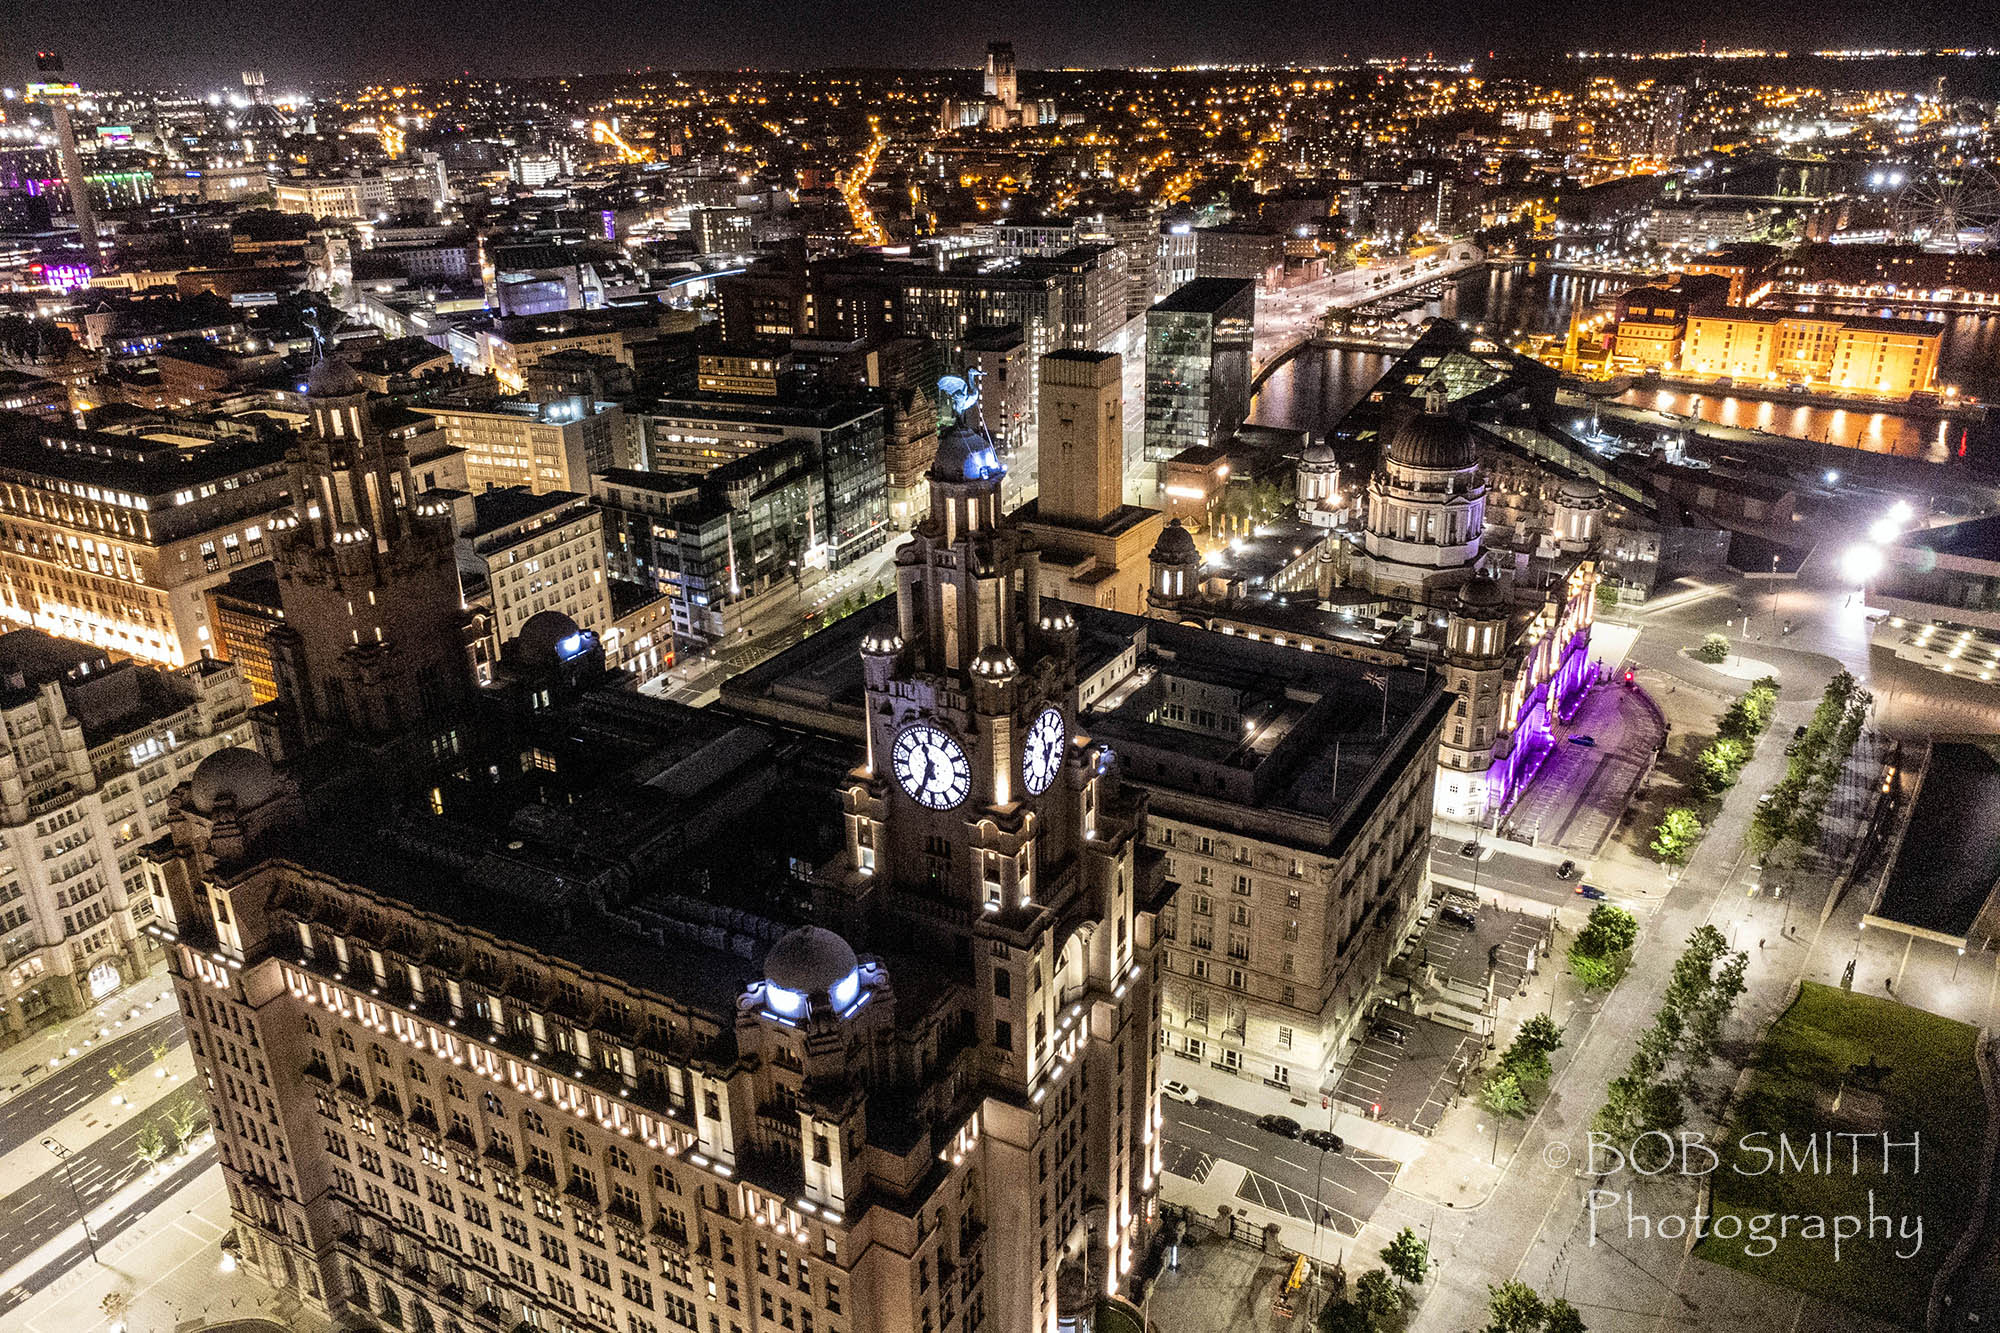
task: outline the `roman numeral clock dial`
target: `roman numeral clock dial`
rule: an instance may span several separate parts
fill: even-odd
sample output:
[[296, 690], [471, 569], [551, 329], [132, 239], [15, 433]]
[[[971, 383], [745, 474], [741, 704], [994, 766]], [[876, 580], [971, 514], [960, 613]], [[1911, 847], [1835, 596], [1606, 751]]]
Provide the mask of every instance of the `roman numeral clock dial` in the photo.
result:
[[962, 746], [950, 734], [931, 724], [919, 723], [907, 728], [896, 736], [891, 755], [892, 769], [899, 783], [910, 798], [932, 810], [949, 810], [961, 804], [969, 793], [971, 781], [970, 765]]
[[1039, 796], [1051, 786], [1060, 769], [1066, 737], [1066, 728], [1062, 713], [1058, 708], [1051, 706], [1038, 715], [1027, 732], [1022, 758], [1022, 774], [1024, 783], [1030, 794]]

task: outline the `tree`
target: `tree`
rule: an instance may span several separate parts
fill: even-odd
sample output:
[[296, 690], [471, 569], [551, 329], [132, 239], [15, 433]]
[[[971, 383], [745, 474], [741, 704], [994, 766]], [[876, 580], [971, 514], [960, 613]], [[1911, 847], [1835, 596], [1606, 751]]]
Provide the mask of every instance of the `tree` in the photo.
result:
[[115, 1062], [105, 1071], [115, 1087], [122, 1086], [131, 1077], [131, 1070], [121, 1062]]
[[1332, 1301], [1322, 1308], [1319, 1318], [1320, 1333], [1378, 1333], [1375, 1323], [1361, 1308], [1350, 1300], [1341, 1299]]
[[182, 1148], [187, 1147], [202, 1125], [203, 1113], [197, 1102], [192, 1097], [170, 1104], [165, 1113], [165, 1119]]
[[1662, 864], [1683, 865], [1689, 860], [1704, 831], [1704, 827], [1694, 811], [1683, 807], [1668, 810], [1656, 830], [1649, 849]]
[[1742, 768], [1749, 758], [1749, 753], [1743, 742], [1729, 736], [1721, 736], [1698, 754], [1696, 761], [1696, 787], [1702, 795], [1716, 795], [1734, 784]]
[[1496, 1287], [1489, 1286], [1489, 1322], [1486, 1333], [1535, 1333], [1540, 1329], [1546, 1313], [1544, 1304], [1533, 1288], [1517, 1280], [1511, 1280]]
[[1607, 989], [1616, 984], [1628, 967], [1638, 928], [1636, 918], [1621, 908], [1608, 904], [1601, 904], [1594, 909], [1584, 928], [1580, 931], [1569, 952], [1572, 973], [1589, 989]]
[[1403, 1298], [1389, 1272], [1376, 1268], [1364, 1274], [1356, 1281], [1351, 1301], [1371, 1328], [1378, 1328], [1402, 1310]]
[[1616, 961], [1580, 952], [1580, 947], [1573, 945], [1569, 957], [1571, 972], [1587, 990], [1609, 990], [1621, 979], [1621, 969]]
[[1748, 958], [1747, 952], [1738, 951], [1729, 955], [1719, 970], [1714, 973], [1707, 991], [1694, 1004], [1688, 1018], [1688, 1045], [1691, 1052], [1698, 1050], [1704, 1062], [1713, 1051], [1723, 1026], [1744, 990]]
[[1534, 1047], [1523, 1047], [1517, 1042], [1502, 1054], [1500, 1065], [1501, 1071], [1513, 1077], [1524, 1094], [1531, 1088], [1537, 1088], [1548, 1081], [1552, 1073], [1552, 1066], [1547, 1052]]
[[[1526, 1045], [1547, 1054], [1563, 1047], [1563, 1030], [1548, 1015], [1533, 1015], [1523, 1023], [1515, 1038], [1515, 1045]], [[1631, 920], [1629, 913], [1620, 912], [1627, 920]], [[1636, 936], [1636, 921], [1633, 921], [1633, 929]], [[1624, 947], [1630, 947], [1630, 939]]]
[[1731, 643], [1727, 636], [1720, 633], [1709, 633], [1702, 641], [1696, 650], [1695, 655], [1700, 661], [1710, 664], [1721, 664], [1731, 655]]
[[1405, 1227], [1379, 1252], [1388, 1272], [1403, 1284], [1420, 1285], [1426, 1280], [1429, 1269], [1428, 1245], [1414, 1233], [1413, 1229]]
[[1480, 1103], [1495, 1116], [1519, 1116], [1526, 1110], [1527, 1100], [1517, 1077], [1504, 1068], [1488, 1076], [1481, 1088]]
[[135, 1155], [149, 1166], [157, 1163], [165, 1154], [166, 1146], [163, 1134], [157, 1124], [148, 1124], [140, 1132], [134, 1144]]
[[1576, 1308], [1564, 1299], [1556, 1299], [1548, 1304], [1544, 1314], [1543, 1333], [1588, 1333], [1587, 1328]]
[[1600, 904], [1593, 908], [1583, 931], [1579, 933], [1579, 940], [1589, 942], [1591, 951], [1604, 956], [1629, 951], [1635, 944], [1638, 931], [1638, 919], [1627, 910], [1612, 904]]
[[1632, 1137], [1640, 1118], [1642, 1101], [1647, 1085], [1643, 1078], [1629, 1072], [1610, 1082], [1607, 1089], [1607, 1100], [1593, 1118], [1593, 1128], [1607, 1135], [1615, 1141], [1626, 1141]]
[[1599, 612], [1617, 611], [1622, 602], [1622, 590], [1619, 584], [1603, 579], [1597, 586], [1595, 595]]

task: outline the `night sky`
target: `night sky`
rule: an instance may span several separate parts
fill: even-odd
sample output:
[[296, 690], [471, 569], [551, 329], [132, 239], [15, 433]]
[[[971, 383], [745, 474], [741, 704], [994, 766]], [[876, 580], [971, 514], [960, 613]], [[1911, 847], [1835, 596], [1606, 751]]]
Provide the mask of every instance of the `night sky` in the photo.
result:
[[795, 68], [837, 65], [972, 66], [990, 39], [1011, 38], [1023, 67], [1248, 61], [1310, 62], [1373, 54], [1518, 55], [1586, 48], [1653, 49], [1708, 39], [1711, 46], [2000, 45], [2000, 19], [1991, 5], [1929, 1], [1804, 4], [1797, 0], [1693, 0], [1665, 5], [1655, 0], [1476, 0], [1463, 4], [1288, 0], [1007, 0], [962, 4], [826, 3], [594, 0], [0, 0], [0, 78], [15, 84], [31, 76], [33, 49], [50, 46], [65, 53], [71, 74], [88, 85], [182, 82], [201, 88], [232, 86], [239, 69], [261, 66], [275, 91], [314, 78], [424, 77], [466, 70], [496, 76], [599, 72], [642, 66]]

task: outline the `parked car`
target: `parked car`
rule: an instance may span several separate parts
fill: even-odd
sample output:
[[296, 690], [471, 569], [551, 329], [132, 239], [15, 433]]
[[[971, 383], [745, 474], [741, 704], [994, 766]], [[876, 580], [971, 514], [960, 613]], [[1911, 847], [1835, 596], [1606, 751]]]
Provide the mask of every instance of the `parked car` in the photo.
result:
[[1460, 857], [1470, 858], [1477, 857], [1479, 850], [1479, 845], [1477, 841], [1469, 841], [1461, 845], [1459, 852]]
[[1810, 392], [1809, 386], [1804, 383], [1796, 382], [1786, 385], [1786, 391], [1791, 394], [1803, 396]]
[[1561, 862], [1556, 871], [1557, 879], [1566, 881], [1574, 877], [1576, 873], [1576, 862], [1572, 859], [1566, 859]]
[[1267, 1132], [1290, 1139], [1298, 1139], [1301, 1134], [1301, 1126], [1297, 1121], [1287, 1116], [1272, 1114], [1268, 1114], [1259, 1117], [1256, 1122], [1257, 1126]]
[[1578, 896], [1582, 896], [1589, 900], [1598, 901], [1605, 900], [1608, 895], [1602, 889], [1586, 884], [1578, 886], [1575, 892]]
[[1446, 905], [1440, 910], [1439, 917], [1445, 923], [1469, 932], [1476, 930], [1476, 916], [1465, 909], [1454, 905]]
[[1407, 1044], [1409, 1034], [1407, 1030], [1391, 1022], [1377, 1021], [1370, 1027], [1370, 1035], [1388, 1043], [1399, 1047]]
[[1576, 735], [1568, 738], [1569, 743], [1583, 747], [1594, 748], [1596, 744], [1594, 737], [1587, 735]]
[[1163, 1084], [1161, 1090], [1163, 1095], [1169, 1099], [1191, 1105], [1197, 1104], [1199, 1100], [1198, 1096], [1186, 1083], [1176, 1080], [1170, 1080]]
[[1299, 1141], [1326, 1152], [1338, 1153], [1344, 1150], [1344, 1140], [1338, 1135], [1328, 1130], [1308, 1129], [1301, 1132]]

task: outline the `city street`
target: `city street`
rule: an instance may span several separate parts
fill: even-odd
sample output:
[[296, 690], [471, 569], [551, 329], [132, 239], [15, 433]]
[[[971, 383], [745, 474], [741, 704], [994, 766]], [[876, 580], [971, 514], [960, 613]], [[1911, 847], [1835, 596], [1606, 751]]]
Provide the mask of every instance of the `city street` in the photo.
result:
[[[50, 1153], [48, 1169], [26, 1186], [0, 1200], [0, 1274], [5, 1272], [65, 1229], [77, 1226], [77, 1203], [61, 1163]], [[136, 1153], [137, 1140], [149, 1128], [157, 1129], [166, 1145], [175, 1143], [166, 1105], [156, 1107], [81, 1147], [73, 1145], [68, 1161], [69, 1173], [85, 1208], [92, 1210], [151, 1169]], [[198, 1094], [183, 1088], [178, 1097], [195, 1099], [205, 1120], [207, 1111]], [[167, 1158], [162, 1165], [172, 1168], [185, 1164], [186, 1158]]]
[[[158, 1181], [108, 1219], [92, 1218], [92, 1233], [101, 1255], [109, 1243], [151, 1219], [155, 1211], [192, 1183], [211, 1180], [218, 1195], [222, 1192], [217, 1149], [211, 1142], [193, 1155], [162, 1162]], [[26, 1273], [7, 1273], [12, 1282], [0, 1292], [0, 1319], [8, 1315], [46, 1289], [92, 1268], [90, 1243], [80, 1238], [73, 1209], [53, 1226], [43, 1225], [38, 1242], [19, 1250], [8, 1235], [0, 1240], [15, 1257], [7, 1262], [9, 1267], [69, 1227], [79, 1237], [75, 1243]], [[134, 1172], [126, 1183], [139, 1176]], [[222, 1215], [227, 1219], [226, 1201]]]
[[[144, 1026], [133, 1027], [99, 1043], [51, 1071], [40, 1065], [32, 1067], [43, 1071], [37, 1081], [0, 1104], [0, 1157], [39, 1136], [43, 1130], [115, 1086], [108, 1070], [121, 1064], [131, 1076], [151, 1075], [154, 1042], [164, 1042], [171, 1051], [186, 1044], [186, 1031], [176, 1010], [169, 1008], [151, 1011]], [[134, 1092], [143, 1092], [146, 1085], [140, 1085]]]
[[668, 673], [648, 683], [647, 691], [675, 701], [697, 705], [707, 703], [726, 679], [791, 647], [822, 626], [820, 618], [808, 621], [807, 617], [859, 590], [866, 597], [876, 585], [889, 582], [895, 551], [906, 537], [897, 532], [880, 548], [865, 555], [853, 565], [774, 602], [748, 625], [722, 642], [688, 654]]
[[[1195, 1106], [1169, 1100], [1163, 1102], [1165, 1167], [1175, 1174], [1201, 1182], [1217, 1160], [1235, 1163], [1248, 1171], [1238, 1193], [1246, 1202], [1310, 1222], [1316, 1196], [1323, 1210], [1322, 1225], [1356, 1236], [1390, 1188], [1400, 1164], [1393, 1159], [1352, 1146], [1325, 1156], [1322, 1175], [1321, 1152], [1305, 1144], [1259, 1128], [1253, 1115], [1206, 1099]], [[1307, 1128], [1316, 1123], [1314, 1113], [1301, 1111]]]

